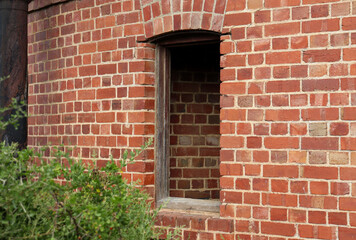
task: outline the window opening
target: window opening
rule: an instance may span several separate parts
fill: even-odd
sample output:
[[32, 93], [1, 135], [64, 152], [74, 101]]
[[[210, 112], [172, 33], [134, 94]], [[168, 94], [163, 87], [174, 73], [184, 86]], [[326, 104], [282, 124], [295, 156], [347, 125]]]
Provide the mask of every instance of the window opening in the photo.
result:
[[168, 208], [214, 212], [219, 212], [219, 154], [220, 122], [219, 118], [220, 108], [220, 35], [214, 32], [198, 31], [169, 33], [165, 36], [159, 36], [150, 42], [156, 43], [156, 99], [155, 176], [155, 195], [158, 206], [164, 203]]
[[183, 46], [170, 48], [171, 69], [170, 74], [170, 148], [169, 197], [176, 197], [200, 199], [219, 199], [219, 153], [220, 151], [219, 142], [220, 131], [219, 126], [220, 100], [219, 89], [220, 85], [219, 44], [206, 44], [202, 45]]

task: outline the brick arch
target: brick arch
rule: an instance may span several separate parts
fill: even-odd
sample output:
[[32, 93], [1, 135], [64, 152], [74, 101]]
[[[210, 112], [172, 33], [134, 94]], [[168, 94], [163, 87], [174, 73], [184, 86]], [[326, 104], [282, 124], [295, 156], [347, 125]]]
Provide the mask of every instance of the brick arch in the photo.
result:
[[146, 40], [154, 36], [173, 31], [186, 30], [196, 30], [198, 29], [219, 32], [223, 32], [222, 31], [227, 0], [148, 0], [141, 0], [142, 14], [144, 21], [144, 27]]

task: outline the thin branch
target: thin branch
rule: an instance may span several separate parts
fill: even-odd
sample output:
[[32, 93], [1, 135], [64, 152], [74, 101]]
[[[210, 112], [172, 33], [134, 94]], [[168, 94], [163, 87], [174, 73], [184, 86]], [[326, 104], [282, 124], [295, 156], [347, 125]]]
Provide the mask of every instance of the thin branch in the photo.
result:
[[81, 236], [80, 235], [80, 231], [79, 230], [80, 226], [77, 223], [76, 219], [73, 215], [71, 211], [62, 204], [63, 203], [59, 201], [56, 194], [54, 193], [52, 193], [52, 195], [56, 202], [60, 207], [64, 208], [64, 209], [68, 214], [73, 222], [75, 226], [75, 229], [77, 237]]

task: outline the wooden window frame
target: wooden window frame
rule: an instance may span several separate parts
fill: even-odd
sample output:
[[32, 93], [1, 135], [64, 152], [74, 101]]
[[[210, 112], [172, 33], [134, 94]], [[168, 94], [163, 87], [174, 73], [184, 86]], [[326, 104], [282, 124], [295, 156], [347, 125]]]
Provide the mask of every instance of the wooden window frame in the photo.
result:
[[156, 74], [156, 113], [155, 118], [156, 120], [155, 133], [155, 194], [156, 206], [160, 206], [169, 209], [191, 210], [209, 212], [219, 212], [220, 205], [220, 201], [216, 200], [207, 200], [171, 197], [169, 195], [169, 182], [170, 138], [170, 122], [169, 118], [170, 114], [170, 81], [171, 61], [169, 48], [179, 46], [185, 46], [203, 44], [220, 43], [220, 34], [215, 32], [203, 31], [185, 31], [183, 32], [173, 33], [163, 36], [159, 36], [149, 42], [156, 43], [156, 66], [155, 70]]

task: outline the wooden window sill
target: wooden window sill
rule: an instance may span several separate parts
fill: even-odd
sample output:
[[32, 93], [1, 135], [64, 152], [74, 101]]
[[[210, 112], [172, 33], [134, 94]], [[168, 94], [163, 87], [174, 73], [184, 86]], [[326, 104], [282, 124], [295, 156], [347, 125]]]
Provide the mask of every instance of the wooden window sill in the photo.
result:
[[162, 206], [162, 209], [167, 210], [174, 210], [191, 211], [204, 212], [215, 213], [219, 213], [220, 211], [220, 201], [218, 200], [207, 200], [195, 199], [187, 198], [167, 197], [169, 198], [165, 198], [158, 201], [158, 206]]

